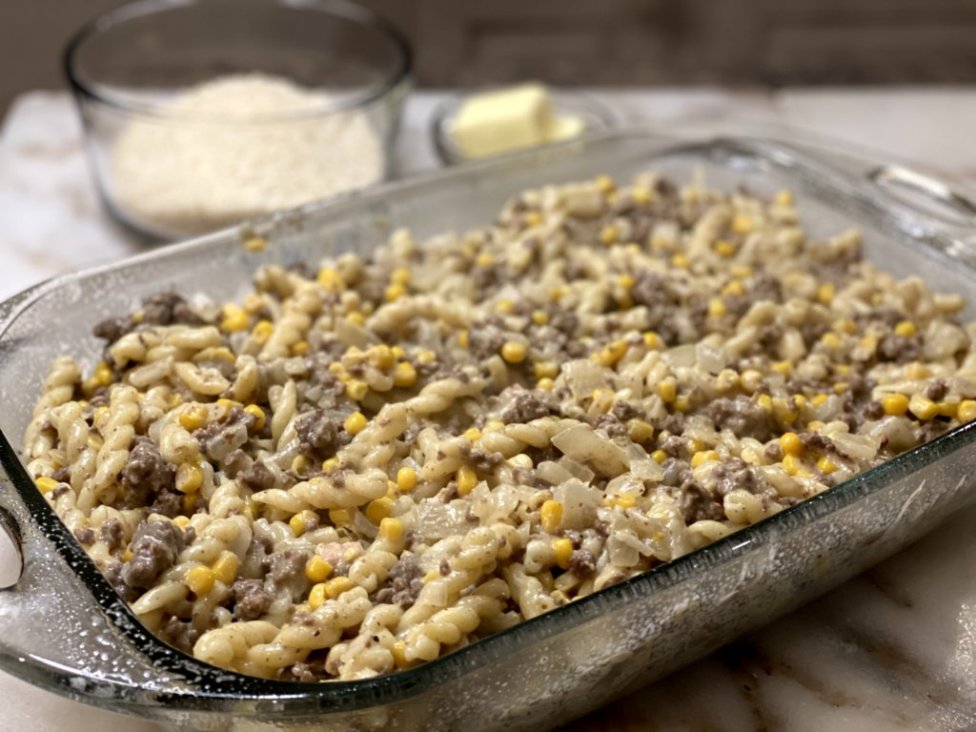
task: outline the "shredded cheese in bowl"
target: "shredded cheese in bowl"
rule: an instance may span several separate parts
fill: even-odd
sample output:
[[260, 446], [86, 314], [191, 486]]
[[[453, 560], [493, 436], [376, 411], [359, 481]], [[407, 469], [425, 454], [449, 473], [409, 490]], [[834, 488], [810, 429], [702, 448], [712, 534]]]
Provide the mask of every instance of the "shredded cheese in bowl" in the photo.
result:
[[325, 92], [303, 88], [285, 79], [263, 74], [227, 75], [191, 88], [174, 98], [162, 115], [137, 118], [121, 132], [110, 154], [112, 194], [122, 213], [144, 228], [182, 235], [203, 232], [377, 182], [384, 175], [384, 144], [364, 111], [356, 109], [334, 111], [335, 97]]

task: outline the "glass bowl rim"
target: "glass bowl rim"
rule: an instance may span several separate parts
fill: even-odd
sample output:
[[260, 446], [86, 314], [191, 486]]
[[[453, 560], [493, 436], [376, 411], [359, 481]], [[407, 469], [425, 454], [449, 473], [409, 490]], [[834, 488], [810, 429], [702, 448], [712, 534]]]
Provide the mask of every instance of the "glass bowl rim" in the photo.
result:
[[175, 113], [164, 103], [152, 103], [132, 99], [128, 94], [109, 91], [98, 81], [87, 78], [79, 69], [78, 56], [85, 44], [109, 29], [116, 28], [133, 19], [201, 5], [203, 0], [132, 0], [98, 15], [86, 23], [70, 37], [62, 53], [63, 72], [71, 90], [78, 100], [86, 99], [134, 117], [138, 116], [171, 123], [246, 126], [324, 118], [363, 108], [383, 98], [409, 81], [413, 67], [413, 52], [410, 43], [398, 27], [379, 14], [354, 0], [274, 0], [269, 6], [305, 12], [315, 12], [350, 21], [380, 34], [398, 56], [396, 67], [385, 80], [321, 109], [311, 109], [257, 116], [244, 121], [210, 113]]

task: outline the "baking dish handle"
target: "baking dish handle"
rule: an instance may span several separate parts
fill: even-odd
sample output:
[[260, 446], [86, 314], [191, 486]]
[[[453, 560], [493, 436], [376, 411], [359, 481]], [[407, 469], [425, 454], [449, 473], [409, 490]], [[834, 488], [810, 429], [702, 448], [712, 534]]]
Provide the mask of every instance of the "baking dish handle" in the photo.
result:
[[928, 174], [924, 174], [902, 165], [883, 165], [868, 171], [867, 178], [879, 189], [902, 204], [910, 206], [929, 216], [934, 216], [951, 225], [970, 226], [976, 225], [976, 204], [970, 197], [953, 185]]

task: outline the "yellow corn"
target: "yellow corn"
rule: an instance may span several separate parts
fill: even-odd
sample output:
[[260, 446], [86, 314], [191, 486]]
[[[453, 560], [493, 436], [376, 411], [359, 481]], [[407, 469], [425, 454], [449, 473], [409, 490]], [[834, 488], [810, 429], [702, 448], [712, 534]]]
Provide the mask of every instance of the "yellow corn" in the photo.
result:
[[661, 381], [658, 385], [658, 394], [664, 403], [670, 403], [674, 401], [677, 395], [677, 386], [676, 381], [672, 378], [668, 378]]
[[644, 420], [635, 418], [627, 421], [628, 435], [631, 440], [636, 443], [647, 443], [654, 435], [654, 429], [652, 425]]
[[393, 378], [395, 386], [403, 388], [413, 387], [417, 381], [417, 373], [415, 368], [410, 362], [399, 362], [394, 369]]
[[774, 203], [779, 206], [790, 206], [793, 202], [793, 194], [788, 190], [784, 189], [777, 192], [774, 198]]
[[180, 414], [179, 419], [180, 425], [185, 429], [189, 431], [193, 431], [202, 427], [206, 424], [208, 412], [205, 406], [198, 404], [191, 404]]
[[726, 257], [730, 257], [734, 255], [736, 251], [736, 247], [732, 242], [725, 240], [719, 240], [714, 245], [714, 250], [719, 256]]
[[534, 364], [534, 372], [537, 379], [546, 378], [555, 378], [559, 371], [559, 367], [555, 363], [546, 361], [541, 361]]
[[542, 326], [546, 325], [549, 321], [549, 315], [545, 310], [538, 310], [533, 311], [531, 318], [533, 323], [538, 326]]
[[957, 419], [962, 423], [967, 423], [976, 420], [976, 400], [967, 399], [960, 402], [957, 411]]
[[409, 666], [411, 662], [407, 659], [406, 652], [406, 645], [404, 641], [395, 641], [391, 649], [391, 652], [396, 668], [405, 668]]
[[255, 404], [251, 404], [244, 407], [244, 412], [254, 417], [254, 422], [253, 429], [259, 433], [264, 427], [266, 423], [266, 416], [262, 408]]
[[749, 233], [754, 229], [754, 223], [752, 218], [744, 214], [736, 214], [733, 218], [731, 225], [732, 230], [737, 234], [744, 235]]
[[240, 564], [240, 561], [236, 554], [230, 551], [223, 551], [213, 565], [212, 568], [215, 578], [226, 585], [231, 585], [236, 579]]
[[475, 265], [482, 268], [490, 267], [495, 263], [496, 259], [492, 254], [488, 253], [482, 253], [477, 256], [475, 261]]
[[297, 474], [305, 473], [308, 469], [309, 465], [308, 459], [302, 455], [296, 455], [293, 459], [290, 467], [293, 472]]
[[469, 330], [463, 330], [458, 332], [457, 337], [458, 346], [464, 349], [468, 349], [470, 342]]
[[542, 505], [540, 509], [540, 520], [543, 530], [549, 533], [555, 533], [560, 527], [562, 522], [564, 511], [563, 503], [553, 499], [548, 499]]
[[817, 467], [820, 472], [825, 475], [828, 475], [836, 471], [839, 467], [832, 460], [825, 455], [818, 459], [817, 463]]
[[306, 509], [295, 514], [289, 520], [289, 525], [292, 531], [295, 536], [302, 536], [307, 530], [308, 524], [317, 520], [317, 514], [310, 509]]
[[476, 472], [470, 466], [463, 466], [457, 470], [456, 476], [457, 488], [459, 496], [466, 496], [474, 489], [478, 481]]
[[398, 489], [402, 492], [410, 492], [416, 487], [417, 481], [417, 475], [415, 469], [408, 466], [404, 466], [399, 469], [396, 476], [396, 481]]
[[657, 449], [651, 453], [651, 457], [659, 464], [663, 463], [667, 459], [668, 455], [665, 451], [661, 449]]
[[811, 402], [814, 407], [819, 407], [826, 403], [829, 398], [829, 395], [825, 393], [818, 393], [811, 398]]
[[178, 528], [182, 531], [184, 531], [189, 527], [190, 523], [190, 518], [186, 516], [180, 515], [172, 518], [171, 522]]
[[210, 568], [203, 565], [197, 565], [190, 569], [185, 576], [185, 583], [192, 592], [199, 597], [207, 595], [213, 588], [216, 579], [214, 571]]
[[894, 331], [896, 335], [907, 338], [914, 336], [917, 332], [917, 327], [912, 321], [906, 320], [900, 322], [895, 326]]
[[617, 507], [625, 510], [636, 506], [637, 500], [635, 496], [628, 494], [622, 494], [624, 495], [615, 496], [604, 501], [605, 505], [609, 507]]
[[398, 542], [402, 539], [404, 532], [404, 527], [402, 521], [392, 517], [382, 518], [379, 524], [379, 536], [385, 540], [392, 543]]
[[909, 406], [909, 398], [903, 394], [886, 394], [881, 399], [881, 403], [883, 410], [887, 415], [898, 416], [904, 415], [907, 411]]
[[334, 568], [328, 561], [317, 555], [313, 555], [306, 564], [305, 571], [305, 575], [308, 580], [313, 583], [320, 583], [326, 580], [332, 573]]
[[385, 298], [388, 302], [392, 302], [402, 297], [406, 294], [406, 289], [403, 284], [394, 283], [387, 287], [385, 291]]
[[223, 309], [223, 316], [220, 325], [220, 329], [227, 333], [238, 332], [244, 330], [248, 327], [249, 316], [243, 309], [235, 304], [226, 304]]
[[390, 278], [391, 283], [395, 284], [406, 285], [411, 281], [411, 273], [409, 269], [402, 267], [400, 267], [392, 271]]
[[309, 345], [307, 341], [302, 340], [295, 343], [290, 347], [290, 356], [302, 356], [307, 354], [309, 349]]
[[682, 394], [683, 395], [678, 395], [674, 401], [674, 409], [679, 412], [684, 413], [688, 412], [691, 408], [690, 396]]
[[364, 325], [366, 317], [362, 312], [356, 311], [352, 311], [346, 314], [347, 320], [357, 325]]
[[553, 378], [545, 377], [538, 380], [536, 384], [536, 388], [546, 391], [551, 391], [554, 387], [554, 383]]
[[732, 296], [740, 296], [745, 293], [745, 289], [742, 283], [738, 280], [732, 280], [723, 288], [722, 293], [723, 295]]
[[331, 599], [337, 598], [343, 593], [352, 589], [356, 586], [352, 580], [344, 576], [340, 576], [330, 579], [324, 583], [324, 591], [326, 596]]
[[597, 355], [597, 361], [605, 367], [611, 367], [618, 363], [627, 352], [629, 345], [625, 340], [617, 340], [606, 345]]
[[374, 524], [379, 525], [384, 518], [391, 516], [394, 503], [389, 497], [381, 497], [369, 502], [364, 510], [364, 514], [368, 520]]
[[183, 513], [190, 515], [195, 512], [197, 504], [197, 494], [184, 494], [181, 503]]
[[316, 583], [310, 590], [308, 600], [308, 606], [313, 611], [319, 608], [327, 600], [325, 584], [323, 583]]
[[362, 381], [354, 379], [350, 379], [345, 386], [347, 396], [354, 401], [362, 401], [366, 396], [369, 390], [368, 385]]
[[907, 379], [918, 380], [928, 378], [931, 376], [931, 372], [928, 367], [920, 363], [916, 362], [905, 367], [904, 372], [904, 377]]
[[42, 494], [46, 494], [52, 491], [55, 487], [59, 485], [58, 481], [48, 476], [40, 476], [34, 480], [38, 489]]
[[101, 361], [95, 367], [93, 376], [97, 384], [102, 387], [108, 387], [112, 382], [113, 376], [111, 367], [105, 362]]
[[919, 394], [913, 394], [909, 401], [909, 410], [920, 420], [926, 421], [932, 419], [938, 415], [938, 406], [932, 401]]
[[821, 343], [830, 350], [837, 350], [842, 346], [842, 342], [839, 336], [833, 332], [826, 332], [821, 338]]
[[538, 226], [542, 223], [543, 219], [541, 214], [536, 211], [529, 211], [524, 214], [523, 217], [525, 224], [530, 227]]
[[327, 267], [320, 269], [317, 275], [317, 281], [330, 292], [338, 292], [345, 289], [345, 283], [339, 272], [333, 268]]
[[219, 398], [216, 403], [219, 408], [225, 413], [234, 408], [242, 406], [240, 402], [231, 399], [225, 398]]
[[717, 297], [709, 299], [708, 308], [708, 316], [717, 318], [724, 316], [727, 312], [726, 305], [722, 299]]
[[856, 322], [854, 320], [847, 318], [836, 320], [833, 326], [838, 332], [847, 334], [848, 335], [855, 335], [858, 330]]
[[507, 299], [502, 299], [496, 304], [495, 309], [500, 314], [509, 315], [515, 312], [515, 303]]
[[654, 193], [649, 187], [641, 185], [632, 187], [631, 196], [637, 205], [649, 205], [654, 199]]
[[690, 261], [686, 255], [682, 254], [675, 254], [671, 260], [672, 265], [677, 268], [683, 269], [687, 269], [690, 265]]
[[203, 480], [203, 474], [201, 469], [196, 463], [182, 463], [176, 471], [175, 486], [177, 490], [185, 494], [191, 494], [197, 492], [201, 487]]
[[647, 331], [643, 333], [643, 338], [646, 346], [650, 349], [658, 349], [663, 345], [660, 337], [654, 331]]
[[350, 523], [352, 519], [351, 513], [349, 509], [346, 509], [330, 509], [328, 512], [330, 522], [335, 526], [343, 526]]
[[779, 439], [780, 445], [784, 453], [788, 455], [799, 456], [804, 452], [805, 447], [802, 441], [796, 433], [792, 432], [786, 432]]
[[843, 394], [848, 391], [850, 387], [848, 382], [838, 382], [833, 385], [833, 391], [839, 395]]
[[259, 252], [264, 251], [267, 247], [267, 243], [264, 238], [257, 236], [251, 236], [244, 241], [243, 246], [246, 251], [253, 252]]
[[772, 411], [773, 405], [772, 398], [767, 394], [760, 394], [756, 399], [757, 403], [763, 410], [768, 411]]
[[481, 437], [481, 430], [476, 427], [471, 427], [464, 432], [462, 435], [472, 443], [478, 441]]
[[771, 364], [771, 369], [780, 375], [787, 376], [792, 372], [793, 366], [791, 362], [787, 360], [778, 361]]
[[323, 473], [329, 473], [339, 468], [340, 466], [340, 460], [336, 457], [332, 457], [327, 459], [322, 463], [321, 468]]
[[367, 425], [367, 419], [361, 412], [357, 411], [348, 416], [344, 422], [344, 430], [351, 435], [355, 435], [362, 431]]
[[792, 455], [786, 455], [782, 461], [783, 469], [790, 475], [796, 476], [802, 469], [802, 464], [796, 456]]
[[691, 457], [691, 467], [696, 468], [708, 462], [714, 462], [719, 460], [719, 457], [716, 451], [712, 450], [698, 451]]
[[825, 305], [830, 305], [836, 295], [836, 288], [834, 284], [829, 282], [825, 282], [818, 286], [816, 295], [819, 302]]
[[571, 540], [566, 538], [561, 538], [552, 542], [552, 548], [554, 560], [557, 566], [565, 570], [569, 568], [573, 549]]
[[381, 344], [370, 349], [369, 354], [370, 362], [377, 368], [385, 370], [393, 367], [396, 362], [396, 358], [388, 345]]
[[527, 350], [525, 345], [521, 343], [513, 341], [508, 341], [502, 346], [501, 351], [502, 358], [509, 363], [514, 364], [520, 363], [525, 360]]
[[609, 246], [615, 243], [619, 240], [619, 234], [616, 227], [612, 225], [606, 225], [601, 231], [599, 235], [599, 239], [602, 244]]
[[257, 343], [262, 344], [266, 342], [273, 332], [274, 327], [271, 321], [265, 319], [258, 322], [252, 330], [251, 334]]
[[954, 418], [957, 416], [957, 411], [959, 406], [959, 402], [951, 401], [941, 401], [936, 403], [938, 414], [945, 417]]

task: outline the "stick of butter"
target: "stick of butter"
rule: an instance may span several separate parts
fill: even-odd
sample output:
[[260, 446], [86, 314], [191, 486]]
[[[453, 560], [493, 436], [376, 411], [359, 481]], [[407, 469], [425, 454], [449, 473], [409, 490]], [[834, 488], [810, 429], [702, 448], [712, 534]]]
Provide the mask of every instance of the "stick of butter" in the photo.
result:
[[492, 156], [517, 149], [530, 147], [578, 135], [583, 129], [582, 120], [574, 117], [556, 117], [553, 112], [552, 103], [547, 89], [542, 84], [528, 83], [513, 87], [474, 95], [464, 101], [449, 130], [454, 143], [464, 157], [475, 158]]

